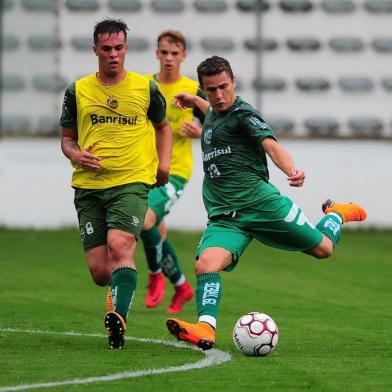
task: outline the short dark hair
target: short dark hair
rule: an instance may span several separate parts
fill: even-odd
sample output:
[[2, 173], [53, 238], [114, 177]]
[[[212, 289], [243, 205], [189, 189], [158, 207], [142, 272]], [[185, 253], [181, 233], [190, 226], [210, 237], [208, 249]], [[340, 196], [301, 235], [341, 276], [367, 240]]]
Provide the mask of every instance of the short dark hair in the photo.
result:
[[186, 50], [186, 41], [184, 36], [181, 32], [174, 30], [165, 30], [158, 36], [157, 41], [157, 45], [159, 48], [159, 44], [162, 39], [166, 39], [171, 43], [177, 44], [178, 45], [182, 45], [184, 50]]
[[99, 37], [100, 34], [110, 34], [123, 32], [125, 37], [125, 41], [127, 41], [127, 31], [129, 31], [129, 29], [126, 23], [120, 19], [113, 19], [107, 18], [97, 23], [94, 28], [94, 35], [93, 33], [94, 44], [97, 44]]
[[197, 70], [198, 78], [200, 86], [203, 86], [202, 81], [203, 76], [212, 76], [218, 74], [222, 72], [226, 72], [230, 76], [231, 80], [234, 80], [234, 75], [231, 67], [229, 61], [224, 58], [217, 56], [213, 56], [206, 59], [198, 65]]

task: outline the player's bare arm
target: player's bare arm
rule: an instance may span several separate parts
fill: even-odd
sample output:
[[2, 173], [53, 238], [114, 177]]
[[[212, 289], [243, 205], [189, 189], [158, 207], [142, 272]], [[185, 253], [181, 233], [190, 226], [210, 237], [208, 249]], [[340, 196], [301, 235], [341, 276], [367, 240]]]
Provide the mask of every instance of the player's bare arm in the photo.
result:
[[184, 137], [185, 138], [199, 138], [201, 137], [202, 129], [196, 122], [192, 121], [186, 121], [181, 124], [181, 126], [179, 132], [180, 136]]
[[264, 150], [268, 155], [276, 166], [289, 177], [287, 179], [290, 186], [297, 187], [301, 187], [304, 183], [305, 177], [305, 173], [301, 170], [297, 169], [291, 156], [277, 141], [272, 138], [267, 138], [262, 141], [262, 146]]
[[209, 102], [198, 96], [183, 92], [174, 96], [174, 103], [181, 109], [198, 107], [205, 115], [207, 111], [209, 106], [210, 106]]
[[96, 156], [92, 154], [92, 145], [81, 151], [77, 141], [78, 137], [77, 130], [72, 128], [64, 128], [63, 126], [62, 131], [61, 144], [61, 148], [65, 156], [73, 162], [78, 165], [87, 170], [91, 170], [95, 171], [100, 170], [102, 166], [100, 162], [101, 158]]
[[157, 171], [157, 181], [155, 186], [160, 186], [164, 185], [168, 182], [169, 176], [170, 162], [172, 146], [172, 131], [169, 124], [168, 120], [165, 118], [164, 120], [158, 123], [153, 123], [155, 130], [156, 134], [156, 138], [157, 150], [159, 159], [159, 163]]

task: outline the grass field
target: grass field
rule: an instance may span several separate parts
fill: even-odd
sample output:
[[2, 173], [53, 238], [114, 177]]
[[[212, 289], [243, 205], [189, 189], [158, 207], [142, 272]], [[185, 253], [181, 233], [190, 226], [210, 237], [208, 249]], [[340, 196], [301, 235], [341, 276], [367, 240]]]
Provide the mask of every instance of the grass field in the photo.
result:
[[[247, 249], [235, 271], [223, 275], [224, 292], [218, 324], [217, 348], [231, 355], [231, 360], [220, 365], [193, 370], [79, 385], [58, 386], [50, 389], [58, 391], [187, 391], [244, 391], [255, 390], [279, 392], [292, 391], [392, 391], [392, 299], [391, 292], [392, 270], [391, 244], [392, 232], [354, 232], [346, 231], [332, 260], [319, 261], [298, 253], [290, 253], [272, 249], [255, 242]], [[124, 350], [108, 350], [106, 338], [96, 336], [51, 334], [46, 332], [74, 332], [86, 334], [104, 334], [102, 320], [105, 310], [105, 289], [94, 286], [88, 273], [77, 232], [73, 230], [47, 231], [19, 231], [0, 229], [0, 391], [15, 385], [44, 383], [106, 375], [130, 371], [164, 368], [196, 363], [206, 357], [202, 352], [140, 340], [128, 340]], [[231, 339], [232, 327], [241, 314], [250, 311], [260, 311], [270, 314], [278, 324], [280, 331], [279, 345], [273, 354], [264, 358], [248, 358], [236, 351]], [[128, 325], [128, 335], [133, 337], [171, 340], [165, 328], [165, 311], [172, 293], [170, 285], [163, 304], [159, 308], [147, 310], [144, 306], [146, 267], [140, 247], [138, 251], [139, 277], [136, 297]], [[186, 272], [194, 285], [193, 256], [199, 233], [171, 232], [171, 237]], [[181, 314], [184, 319], [195, 320], [193, 303]], [[45, 333], [20, 332], [20, 330], [38, 330]]]

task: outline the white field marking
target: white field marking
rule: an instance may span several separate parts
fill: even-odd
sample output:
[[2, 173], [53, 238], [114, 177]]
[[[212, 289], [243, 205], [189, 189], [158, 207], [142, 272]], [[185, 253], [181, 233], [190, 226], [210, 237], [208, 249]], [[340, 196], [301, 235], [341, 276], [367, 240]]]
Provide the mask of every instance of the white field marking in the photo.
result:
[[[205, 354], [205, 358], [195, 363], [191, 363], [178, 366], [163, 368], [121, 372], [109, 375], [74, 379], [54, 382], [31, 384], [23, 384], [5, 387], [0, 387], [0, 392], [7, 392], [41, 388], [50, 388], [60, 386], [69, 385], [88, 384], [100, 382], [115, 381], [125, 379], [165, 373], [186, 371], [194, 369], [198, 369], [218, 365], [231, 360], [231, 354], [215, 349], [204, 351], [196, 347], [180, 342], [169, 341], [161, 339], [139, 338], [126, 335], [125, 339], [141, 342], [158, 344], [180, 348], [190, 349], [201, 352]], [[23, 330], [8, 328], [0, 328], [0, 332], [23, 333], [59, 335], [95, 337], [103, 337], [107, 338], [107, 336], [102, 334], [89, 334], [74, 332], [61, 332], [38, 330]]]

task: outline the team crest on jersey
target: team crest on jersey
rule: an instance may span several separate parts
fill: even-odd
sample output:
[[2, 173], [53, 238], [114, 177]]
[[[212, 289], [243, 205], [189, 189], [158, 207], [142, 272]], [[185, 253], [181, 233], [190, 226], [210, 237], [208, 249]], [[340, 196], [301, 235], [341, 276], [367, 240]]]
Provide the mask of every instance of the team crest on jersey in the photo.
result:
[[119, 104], [117, 99], [113, 97], [110, 97], [106, 102], [107, 106], [108, 106], [113, 109], [117, 108]]
[[207, 144], [211, 144], [212, 136], [212, 129], [210, 128], [208, 129], [204, 132], [204, 134], [203, 138], [205, 143]]

